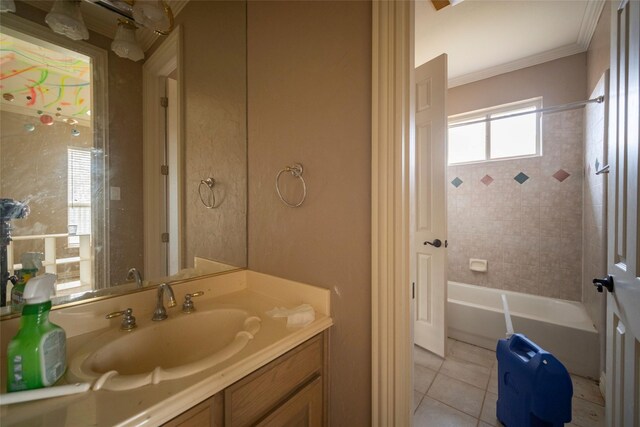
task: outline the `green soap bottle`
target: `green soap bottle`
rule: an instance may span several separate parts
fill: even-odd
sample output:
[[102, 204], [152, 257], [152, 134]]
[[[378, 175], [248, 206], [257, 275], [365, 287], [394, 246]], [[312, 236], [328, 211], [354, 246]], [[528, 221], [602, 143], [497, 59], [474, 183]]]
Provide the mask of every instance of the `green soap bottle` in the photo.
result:
[[24, 293], [25, 304], [22, 310], [21, 324], [18, 332], [9, 344], [7, 352], [8, 365], [7, 378], [7, 388], [8, 392], [40, 388], [52, 385], [64, 374], [66, 367], [66, 335], [63, 329], [48, 320], [51, 304], [50, 298], [57, 276], [53, 274], [45, 274], [30, 279], [25, 286]]

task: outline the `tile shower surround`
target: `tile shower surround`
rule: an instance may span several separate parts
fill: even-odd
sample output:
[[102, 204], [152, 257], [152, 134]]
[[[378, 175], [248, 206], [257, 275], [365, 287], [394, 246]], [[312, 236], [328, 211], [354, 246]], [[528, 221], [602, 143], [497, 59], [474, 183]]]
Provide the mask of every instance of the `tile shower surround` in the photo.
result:
[[[449, 255], [448, 278], [453, 281], [538, 295], [579, 301], [581, 297], [582, 246], [583, 126], [583, 109], [543, 115], [542, 130], [543, 156], [512, 160], [502, 160], [466, 165], [453, 165], [448, 167], [448, 225]], [[488, 269], [486, 273], [471, 272], [469, 268], [469, 258], [488, 259]]]

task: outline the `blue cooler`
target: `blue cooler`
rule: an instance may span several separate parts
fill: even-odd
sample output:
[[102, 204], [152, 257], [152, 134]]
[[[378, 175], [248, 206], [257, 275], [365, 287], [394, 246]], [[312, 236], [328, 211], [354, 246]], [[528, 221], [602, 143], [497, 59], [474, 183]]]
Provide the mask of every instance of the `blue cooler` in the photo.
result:
[[551, 354], [541, 348], [521, 334], [514, 334], [508, 339], [499, 339], [497, 346], [496, 354], [498, 362], [498, 385], [497, 418], [508, 427], [560, 427], [571, 421], [571, 407], [573, 390], [571, 378], [564, 365]]

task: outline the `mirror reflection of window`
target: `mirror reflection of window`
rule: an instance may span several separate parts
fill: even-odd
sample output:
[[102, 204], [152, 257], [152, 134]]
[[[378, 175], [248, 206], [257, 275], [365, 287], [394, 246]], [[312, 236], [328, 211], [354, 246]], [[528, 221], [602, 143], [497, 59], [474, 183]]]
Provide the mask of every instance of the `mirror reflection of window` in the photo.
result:
[[87, 235], [91, 233], [91, 150], [74, 148], [68, 147], [68, 181], [67, 185], [68, 201], [68, 244], [70, 248], [78, 248], [80, 244], [80, 240], [79, 235]]

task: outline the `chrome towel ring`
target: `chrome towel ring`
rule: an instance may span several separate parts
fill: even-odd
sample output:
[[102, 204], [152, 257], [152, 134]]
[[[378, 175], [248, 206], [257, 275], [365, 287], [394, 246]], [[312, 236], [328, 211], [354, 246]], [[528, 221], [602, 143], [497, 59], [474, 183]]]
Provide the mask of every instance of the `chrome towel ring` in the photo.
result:
[[[297, 163], [292, 166], [287, 166], [283, 169], [279, 171], [276, 177], [276, 190], [279, 197], [282, 202], [289, 207], [293, 208], [298, 207], [302, 205], [306, 198], [307, 193], [306, 184], [304, 179], [302, 175], [303, 173], [303, 165]], [[281, 176], [284, 172], [289, 172], [294, 178], [299, 178], [302, 184], [303, 188], [303, 194], [301, 200], [297, 203], [291, 203], [284, 198], [281, 193], [279, 186], [279, 180]]]
[[[200, 181], [198, 188], [198, 193], [201, 201], [204, 206], [208, 209], [213, 209], [215, 206], [215, 195], [213, 191], [213, 188], [215, 184], [215, 180], [211, 177]], [[209, 191], [208, 193], [207, 202], [205, 202], [204, 198], [202, 193], [203, 185], [207, 187]]]

